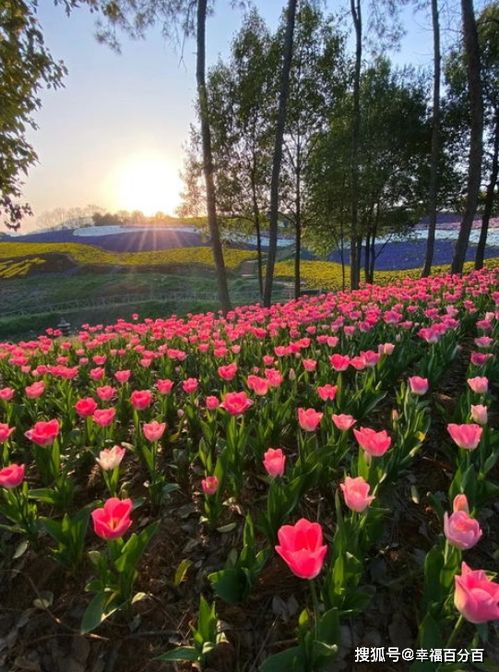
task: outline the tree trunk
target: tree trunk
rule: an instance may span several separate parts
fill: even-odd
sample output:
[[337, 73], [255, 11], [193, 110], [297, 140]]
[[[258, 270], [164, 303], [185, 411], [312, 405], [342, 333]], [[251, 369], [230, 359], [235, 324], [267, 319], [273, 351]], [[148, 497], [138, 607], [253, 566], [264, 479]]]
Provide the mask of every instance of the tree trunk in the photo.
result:
[[466, 204], [452, 263], [452, 273], [462, 273], [464, 263], [469, 240], [470, 233], [477, 207], [480, 187], [482, 155], [483, 151], [482, 143], [483, 127], [483, 108], [480, 69], [480, 55], [478, 37], [474, 11], [473, 0], [461, 0], [464, 44], [464, 49], [467, 66], [468, 87], [471, 117], [471, 124], [467, 194]]
[[345, 269], [344, 246], [344, 230], [343, 211], [341, 212], [340, 227], [340, 253], [342, 276], [342, 290], [345, 291], [346, 281]]
[[360, 265], [361, 261], [362, 245], [362, 237], [361, 235], [357, 235], [356, 250], [356, 257], [358, 261], [357, 266], [357, 289], [360, 284]]
[[371, 249], [370, 244], [370, 233], [367, 229], [365, 240], [365, 245], [364, 266], [364, 270], [365, 282], [368, 283], [369, 281], [370, 256]]
[[433, 53], [434, 59], [433, 98], [432, 125], [430, 182], [429, 195], [429, 218], [427, 244], [425, 262], [422, 274], [422, 277], [426, 277], [430, 274], [433, 261], [434, 252], [435, 234], [437, 219], [438, 177], [440, 110], [440, 91], [441, 69], [440, 34], [438, 0], [432, 0]]
[[209, 120], [208, 100], [206, 86], [206, 30], [207, 0], [197, 0], [197, 53], [196, 74], [201, 127], [203, 158], [203, 170], [205, 178], [208, 221], [216, 273], [219, 300], [224, 314], [231, 309], [227, 282], [226, 271], [217, 218], [211, 135]]
[[264, 295], [264, 305], [270, 308], [272, 297], [272, 288], [277, 245], [279, 196], [280, 174], [282, 159], [284, 133], [288, 106], [290, 72], [292, 59], [293, 43], [297, 4], [297, 0], [288, 0], [286, 31], [284, 41], [284, 49], [279, 98], [278, 112], [271, 181], [270, 206], [269, 239]]
[[380, 213], [380, 204], [378, 199], [376, 206], [376, 213], [375, 215], [371, 238], [371, 259], [369, 277], [369, 283], [374, 284], [374, 276], [376, 261], [376, 251], [375, 247], [377, 234], [378, 230]]
[[263, 272], [262, 255], [261, 240], [260, 217], [260, 212], [256, 190], [255, 167], [253, 162], [253, 167], [251, 171], [251, 185], [253, 209], [253, 214], [255, 227], [257, 246], [257, 255], [258, 277], [260, 299], [263, 299]]
[[355, 30], [356, 46], [353, 92], [352, 144], [351, 155], [351, 193], [352, 197], [351, 224], [350, 281], [352, 290], [359, 287], [360, 261], [357, 248], [358, 240], [358, 207], [359, 173], [358, 157], [359, 151], [361, 114], [360, 109], [360, 82], [362, 51], [362, 29], [361, 0], [351, 0], [351, 12]]
[[476, 253], [475, 264], [475, 269], [479, 270], [484, 267], [484, 257], [490, 218], [492, 214], [495, 196], [495, 189], [498, 183], [499, 169], [499, 107], [495, 112], [494, 143], [490, 179], [487, 188], [480, 235]]
[[301, 270], [300, 266], [301, 248], [301, 175], [300, 152], [300, 147], [298, 143], [298, 148], [296, 165], [295, 204], [295, 258], [294, 269], [295, 291], [294, 295], [296, 300], [300, 297], [301, 291]]
[[375, 246], [376, 242], [376, 227], [372, 234], [371, 239], [371, 257], [369, 273], [369, 283], [374, 285], [374, 276], [376, 261], [376, 250]]

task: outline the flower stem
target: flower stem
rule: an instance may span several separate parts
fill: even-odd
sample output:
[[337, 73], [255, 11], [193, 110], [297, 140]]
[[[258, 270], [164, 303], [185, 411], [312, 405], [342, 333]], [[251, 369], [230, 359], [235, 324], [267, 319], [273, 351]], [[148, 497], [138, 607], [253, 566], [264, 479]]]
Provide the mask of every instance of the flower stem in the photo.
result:
[[448, 649], [449, 648], [450, 648], [453, 643], [462, 624], [464, 620], [463, 616], [461, 615], [460, 615], [448, 640], [444, 648]]
[[319, 610], [319, 604], [316, 586], [315, 581], [311, 579], [310, 583], [312, 598], [314, 614], [314, 640], [318, 641], [318, 632]]

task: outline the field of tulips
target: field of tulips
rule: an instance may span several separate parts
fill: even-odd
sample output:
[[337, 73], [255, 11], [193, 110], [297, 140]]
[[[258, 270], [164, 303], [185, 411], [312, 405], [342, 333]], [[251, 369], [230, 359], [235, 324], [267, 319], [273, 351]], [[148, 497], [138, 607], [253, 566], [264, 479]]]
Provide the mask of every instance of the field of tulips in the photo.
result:
[[141, 321], [138, 315], [109, 326], [87, 325], [71, 340], [52, 329], [34, 341], [0, 344], [0, 670], [54, 672], [154, 672], [193, 669], [224, 672], [311, 672], [316, 670], [391, 671], [498, 670], [499, 584], [496, 579], [499, 499], [497, 414], [499, 306], [498, 272], [491, 269], [452, 277], [447, 275], [306, 298], [266, 309], [257, 305], [240, 307], [225, 316], [211, 313]]

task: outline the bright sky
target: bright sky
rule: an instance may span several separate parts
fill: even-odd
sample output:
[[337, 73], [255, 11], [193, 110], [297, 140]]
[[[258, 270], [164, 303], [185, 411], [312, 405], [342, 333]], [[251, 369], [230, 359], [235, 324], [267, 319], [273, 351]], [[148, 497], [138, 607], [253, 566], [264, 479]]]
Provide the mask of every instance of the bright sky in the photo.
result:
[[[29, 135], [39, 156], [39, 164], [31, 170], [25, 186], [25, 196], [31, 204], [36, 216], [47, 210], [95, 204], [111, 211], [141, 209], [148, 215], [160, 210], [175, 214], [181, 188], [182, 146], [188, 140], [189, 124], [194, 120], [195, 72], [195, 43], [186, 43], [182, 63], [179, 50], [162, 39], [158, 30], [150, 33], [146, 41], [133, 42], [123, 36], [121, 56], [96, 42], [94, 17], [85, 9], [76, 9], [68, 19], [61, 8], [47, 1], [41, 4], [40, 17], [46, 41], [54, 57], [62, 59], [69, 70], [64, 89], [42, 92], [42, 110], [35, 115], [40, 129]], [[428, 20], [424, 15], [415, 16], [411, 9], [405, 9], [404, 20], [407, 32], [400, 51], [394, 58], [398, 63], [429, 64], [431, 59], [431, 33]], [[215, 16], [209, 19], [207, 32], [208, 64], [213, 63], [219, 55], [226, 56], [231, 39], [240, 24], [241, 12], [229, 9], [229, 0], [217, 0]], [[257, 0], [256, 5], [272, 27], [276, 25], [284, 0]], [[339, 1], [329, 0], [330, 8], [338, 7]]]

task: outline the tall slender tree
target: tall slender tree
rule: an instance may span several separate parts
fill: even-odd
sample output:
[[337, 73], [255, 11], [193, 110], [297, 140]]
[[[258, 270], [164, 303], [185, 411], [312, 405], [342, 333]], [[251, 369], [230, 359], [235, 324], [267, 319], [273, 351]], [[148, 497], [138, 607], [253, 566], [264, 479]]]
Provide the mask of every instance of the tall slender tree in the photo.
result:
[[470, 143], [468, 165], [467, 194], [465, 208], [455, 249], [451, 269], [453, 273], [462, 273], [472, 225], [476, 213], [480, 189], [483, 148], [482, 142], [483, 134], [483, 108], [480, 63], [480, 49], [473, 0], [461, 0], [464, 54], [466, 63], [471, 124], [470, 131]]
[[345, 64], [345, 37], [338, 31], [336, 17], [326, 18], [313, 2], [307, 0], [301, 4], [297, 14], [295, 41], [290, 79], [289, 103], [285, 135], [281, 191], [284, 209], [295, 230], [294, 278], [296, 299], [301, 295], [301, 258], [302, 238], [311, 222], [312, 213], [309, 207], [308, 167], [311, 155], [321, 133], [327, 129], [329, 116], [335, 99], [343, 95], [346, 87]]
[[216, 271], [219, 299], [224, 312], [230, 311], [230, 301], [228, 289], [226, 271], [217, 218], [211, 134], [209, 119], [209, 111], [206, 84], [206, 32], [207, 0], [197, 0], [197, 20], [196, 24], [197, 46], [196, 72], [203, 155], [203, 169], [206, 186], [206, 198], [208, 222]]
[[438, 178], [440, 143], [440, 103], [441, 69], [440, 30], [439, 11], [438, 0], [431, 0], [431, 5], [433, 40], [433, 94], [432, 117], [431, 159], [430, 170], [429, 201], [429, 221], [425, 262], [422, 274], [424, 278], [430, 274], [433, 261], [436, 225], [437, 221]]
[[485, 114], [485, 120], [488, 132], [487, 136], [491, 142], [491, 151], [486, 158], [490, 160], [489, 173], [482, 216], [482, 222], [475, 260], [475, 269], [483, 268], [489, 225], [499, 190], [499, 32], [499, 4], [497, 0], [484, 9], [480, 15], [478, 23], [479, 40], [481, 48], [481, 64]]
[[271, 180], [270, 201], [269, 244], [264, 293], [264, 306], [271, 306], [273, 279], [277, 247], [280, 175], [283, 151], [283, 143], [288, 103], [290, 74], [292, 58], [297, 5], [298, 0], [288, 0], [286, 26], [284, 40], [279, 100]]
[[355, 36], [355, 60], [353, 86], [352, 138], [351, 155], [351, 212], [350, 247], [350, 284], [352, 289], [358, 288], [360, 279], [359, 238], [358, 233], [359, 177], [359, 151], [361, 120], [360, 95], [360, 85], [362, 58], [362, 13], [361, 0], [351, 0], [350, 4]]

